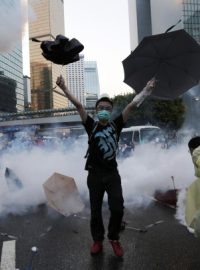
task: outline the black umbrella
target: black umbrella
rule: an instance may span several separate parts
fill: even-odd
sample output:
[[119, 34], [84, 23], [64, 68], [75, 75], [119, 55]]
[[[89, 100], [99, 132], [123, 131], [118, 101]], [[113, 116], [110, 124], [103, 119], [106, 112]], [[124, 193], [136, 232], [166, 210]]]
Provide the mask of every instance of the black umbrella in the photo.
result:
[[137, 93], [141, 91], [152, 77], [156, 77], [157, 81], [156, 86], [152, 94], [153, 96], [164, 99], [172, 99], [176, 98], [198, 83], [200, 79], [200, 47], [196, 41], [184, 30], [178, 30], [172, 32], [145, 37], [138, 46], [127, 58], [122, 61], [123, 65], [125, 77], [124, 78], [124, 82], [133, 88]]
[[84, 47], [78, 40], [74, 38], [70, 40], [66, 37], [62, 35], [57, 35], [55, 40], [53, 41], [41, 41], [35, 38], [32, 38], [32, 41], [41, 42], [42, 55], [48, 60], [49, 60], [56, 64], [66, 65], [67, 64], [72, 63], [79, 60], [80, 59], [79, 54], [84, 48]]

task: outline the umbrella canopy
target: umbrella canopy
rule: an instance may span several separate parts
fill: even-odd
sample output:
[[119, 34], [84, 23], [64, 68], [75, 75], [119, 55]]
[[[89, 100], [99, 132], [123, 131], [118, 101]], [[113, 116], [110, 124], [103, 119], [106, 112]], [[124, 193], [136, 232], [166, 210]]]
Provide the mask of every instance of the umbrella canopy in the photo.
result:
[[172, 32], [145, 37], [134, 51], [125, 59], [122, 62], [124, 70], [124, 82], [134, 89], [137, 93], [141, 91], [152, 77], [156, 77], [157, 81], [155, 89], [153, 91], [152, 96], [164, 99], [172, 99], [176, 98], [197, 84], [200, 79], [200, 47], [196, 41], [184, 30], [178, 30]]
[[175, 189], [170, 189], [166, 191], [158, 190], [156, 190], [154, 194], [154, 197], [157, 201], [166, 205], [168, 205], [172, 207], [176, 208], [177, 204], [177, 199], [179, 190]]
[[42, 54], [46, 59], [51, 61], [56, 64], [66, 65], [67, 64], [72, 63], [79, 60], [80, 59], [79, 54], [84, 48], [84, 47], [78, 40], [74, 38], [70, 40], [66, 37], [62, 35], [57, 35], [55, 40], [53, 41], [48, 40], [46, 41], [41, 41], [37, 39], [33, 38], [32, 37], [32, 41], [41, 42], [40, 46], [42, 50]]
[[74, 214], [82, 211], [84, 207], [84, 206], [81, 199], [75, 182], [73, 178], [58, 173], [54, 173], [43, 185], [44, 191], [47, 199], [48, 205], [60, 213], [65, 216], [69, 216], [70, 214]]

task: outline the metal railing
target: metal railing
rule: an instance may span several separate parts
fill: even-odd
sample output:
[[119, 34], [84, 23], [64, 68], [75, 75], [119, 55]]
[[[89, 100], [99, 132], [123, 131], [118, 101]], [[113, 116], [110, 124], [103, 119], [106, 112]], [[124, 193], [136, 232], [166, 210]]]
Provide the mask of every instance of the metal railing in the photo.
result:
[[[64, 116], [71, 115], [76, 115], [78, 114], [76, 108], [59, 108], [57, 109], [48, 109], [33, 111], [23, 111], [15, 113], [4, 113], [0, 112], [0, 122], [12, 120], [25, 119], [33, 118], [50, 117]], [[94, 113], [95, 111], [95, 109], [90, 107], [86, 107], [88, 108], [85, 108], [87, 112]]]

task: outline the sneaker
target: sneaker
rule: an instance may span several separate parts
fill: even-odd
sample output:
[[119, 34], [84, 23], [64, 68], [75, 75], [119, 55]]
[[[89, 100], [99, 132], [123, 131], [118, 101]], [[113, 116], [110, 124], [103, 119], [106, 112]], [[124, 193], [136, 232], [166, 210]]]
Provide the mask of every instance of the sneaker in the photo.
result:
[[103, 248], [103, 246], [102, 241], [95, 241], [91, 247], [91, 255], [95, 255], [101, 252]]
[[122, 257], [124, 253], [123, 250], [123, 249], [119, 241], [115, 240], [110, 240], [110, 242], [112, 246], [114, 252], [117, 257]]

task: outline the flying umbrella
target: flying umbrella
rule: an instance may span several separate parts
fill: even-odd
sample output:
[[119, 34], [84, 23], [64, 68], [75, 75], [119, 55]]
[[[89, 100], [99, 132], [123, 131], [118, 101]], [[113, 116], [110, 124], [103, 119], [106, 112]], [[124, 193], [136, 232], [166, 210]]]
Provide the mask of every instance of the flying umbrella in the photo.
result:
[[200, 79], [200, 47], [196, 41], [184, 30], [178, 30], [176, 31], [145, 37], [134, 51], [125, 59], [122, 62], [124, 70], [124, 82], [134, 89], [137, 93], [141, 91], [152, 77], [156, 77], [157, 81], [155, 88], [152, 94], [153, 96], [164, 99], [172, 99], [176, 98], [194, 86], [197, 85]]
[[84, 47], [78, 40], [74, 38], [70, 40], [66, 37], [62, 35], [57, 35], [55, 40], [53, 41], [47, 40], [49, 41], [41, 41], [35, 38], [32, 38], [32, 41], [38, 42], [42, 42], [40, 46], [42, 50], [42, 54], [46, 59], [51, 61], [56, 64], [66, 65], [67, 64], [72, 63], [79, 60], [80, 59], [79, 54], [84, 48]]
[[60, 213], [65, 216], [69, 216], [70, 214], [74, 214], [82, 211], [84, 207], [83, 203], [81, 199], [75, 182], [73, 178], [58, 173], [54, 173], [43, 185], [44, 191], [47, 199], [48, 205]]

